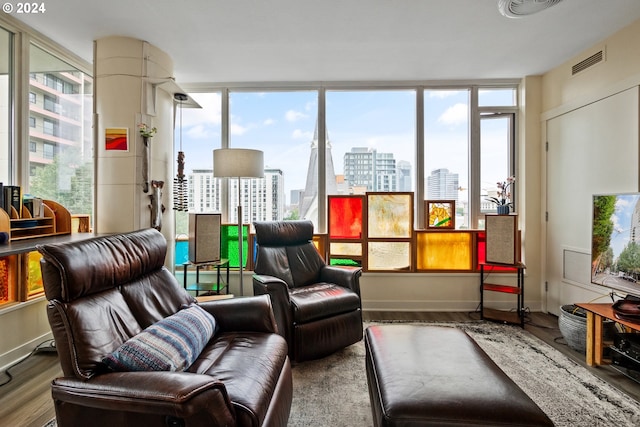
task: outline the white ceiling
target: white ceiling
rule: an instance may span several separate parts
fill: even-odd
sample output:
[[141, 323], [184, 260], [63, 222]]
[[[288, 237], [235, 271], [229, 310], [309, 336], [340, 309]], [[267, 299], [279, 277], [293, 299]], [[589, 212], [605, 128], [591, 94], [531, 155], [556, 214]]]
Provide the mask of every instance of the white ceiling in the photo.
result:
[[166, 52], [173, 59], [176, 81], [181, 84], [216, 82], [435, 80], [500, 79], [541, 74], [598, 43], [625, 26], [640, 18], [640, 0], [566, 0], [537, 14], [518, 19], [503, 17], [497, 9], [498, 0], [146, 0], [58, 0], [45, 2], [46, 12], [41, 14], [12, 15], [89, 61], [92, 61], [92, 41], [105, 36], [129, 36], [147, 41]]

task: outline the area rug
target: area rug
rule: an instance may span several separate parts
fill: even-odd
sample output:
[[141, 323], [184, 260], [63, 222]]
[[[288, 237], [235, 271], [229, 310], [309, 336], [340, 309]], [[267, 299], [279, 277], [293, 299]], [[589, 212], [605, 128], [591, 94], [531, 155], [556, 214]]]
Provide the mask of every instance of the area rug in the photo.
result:
[[[634, 427], [640, 425], [640, 403], [592, 374], [587, 370], [531, 334], [516, 326], [480, 321], [468, 322], [429, 322], [428, 324], [462, 328], [469, 333], [506, 374], [518, 384], [558, 426], [599, 426]], [[360, 342], [323, 359], [295, 365], [293, 369], [294, 396], [288, 427], [360, 427], [373, 425], [366, 380], [364, 344]]]
[[[523, 389], [553, 421], [557, 426], [634, 427], [640, 426], [640, 403], [592, 374], [587, 370], [531, 334], [516, 326], [480, 321], [467, 322], [406, 322], [412, 324], [426, 324], [460, 328], [468, 332], [501, 369]], [[310, 361], [298, 364], [293, 367], [294, 398], [288, 427], [372, 427], [372, 417], [366, 381], [364, 345], [362, 341], [320, 360]], [[55, 427], [54, 419], [45, 427]], [[366, 327], [379, 322], [368, 322]]]

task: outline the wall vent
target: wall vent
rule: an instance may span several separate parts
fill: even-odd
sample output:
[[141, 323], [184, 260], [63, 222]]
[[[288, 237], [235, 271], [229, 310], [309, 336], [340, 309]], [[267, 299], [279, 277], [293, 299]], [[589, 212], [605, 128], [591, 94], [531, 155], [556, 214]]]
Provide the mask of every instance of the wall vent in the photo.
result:
[[595, 65], [604, 61], [605, 59], [604, 49], [600, 49], [600, 50], [593, 54], [587, 58], [579, 62], [572, 66], [572, 76], [573, 76]]

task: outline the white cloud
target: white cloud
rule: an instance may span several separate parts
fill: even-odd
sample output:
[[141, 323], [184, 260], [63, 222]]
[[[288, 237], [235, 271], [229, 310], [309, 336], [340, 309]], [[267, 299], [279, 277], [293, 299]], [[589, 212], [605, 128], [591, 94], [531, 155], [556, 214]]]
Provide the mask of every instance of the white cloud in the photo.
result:
[[273, 119], [269, 118], [269, 119], [264, 120], [263, 124], [266, 126], [269, 126], [274, 124], [277, 122]]
[[245, 134], [248, 130], [248, 128], [240, 125], [236, 123], [231, 123], [230, 126], [229, 131], [231, 135], [241, 135]]
[[306, 118], [309, 116], [305, 114], [304, 113], [292, 110], [288, 110], [285, 114], [285, 119], [290, 122], [294, 122], [301, 119]]
[[[182, 122], [184, 127], [188, 127], [206, 124], [213, 125], [219, 125], [221, 121], [221, 98], [219, 93], [196, 93], [189, 95], [203, 108], [183, 108], [182, 115]], [[178, 110], [176, 113], [176, 126], [179, 126], [180, 122], [180, 107], [178, 106]]]
[[292, 138], [295, 139], [305, 139], [311, 141], [313, 137], [313, 133], [311, 132], [306, 132], [299, 129], [297, 129], [292, 132]]
[[217, 135], [217, 132], [206, 126], [202, 124], [194, 126], [187, 129], [185, 133], [189, 138], [198, 139], [210, 139]]
[[466, 124], [468, 121], [468, 106], [462, 103], [458, 103], [450, 107], [438, 118], [438, 122], [448, 125], [453, 125]]

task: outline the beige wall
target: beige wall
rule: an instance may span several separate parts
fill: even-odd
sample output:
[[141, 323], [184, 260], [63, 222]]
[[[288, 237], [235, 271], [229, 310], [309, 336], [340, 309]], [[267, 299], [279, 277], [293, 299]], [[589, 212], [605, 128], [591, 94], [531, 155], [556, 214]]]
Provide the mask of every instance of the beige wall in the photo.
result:
[[[640, 19], [620, 31], [585, 51], [571, 58], [543, 76], [542, 96], [543, 102], [541, 111], [548, 112], [556, 108], [572, 104], [583, 105], [598, 96], [612, 92], [613, 88], [619, 85], [624, 85], [630, 81], [637, 80], [640, 72]], [[604, 48], [605, 54], [605, 61], [571, 77], [571, 67], [599, 50]]]
[[[624, 139], [619, 134], [630, 135], [631, 148], [625, 151], [628, 155], [638, 150], [638, 116], [631, 117], [624, 123], [629, 123], [629, 129], [610, 129], [616, 121], [638, 109], [636, 103], [618, 114], [609, 107], [606, 111], [612, 114], [614, 119], [605, 120], [601, 123], [597, 120], [607, 114], [592, 116], [579, 114], [620, 96], [623, 92], [632, 93], [637, 92], [640, 81], [640, 20], [572, 58], [542, 76], [542, 111], [540, 125], [540, 137], [543, 144], [548, 133], [555, 138], [559, 135], [576, 135], [575, 129], [591, 132], [579, 140], [567, 140], [565, 145], [579, 146], [594, 135], [600, 135], [598, 142], [612, 147]], [[550, 256], [542, 265], [541, 283], [549, 282], [549, 312], [557, 313], [560, 305], [584, 301], [606, 302], [608, 298], [605, 289], [591, 284], [588, 276], [589, 236], [589, 224], [583, 224], [576, 233], [561, 240], [558, 233], [554, 233], [553, 226], [543, 222], [540, 248], [544, 256]], [[595, 165], [588, 173], [591, 183], [578, 179], [568, 184], [569, 194], [583, 194], [588, 196], [595, 193], [637, 191], [639, 178], [635, 172], [630, 178], [623, 173], [637, 170], [638, 159], [631, 155], [624, 158], [634, 166], [620, 170], [620, 161], [616, 158], [612, 161], [605, 160], [606, 156], [598, 156], [598, 150], [608, 150], [605, 145], [582, 151], [578, 166], [584, 167], [589, 164]], [[562, 252], [568, 248], [582, 254], [586, 259], [586, 278], [578, 281], [563, 278]], [[572, 66], [602, 49], [605, 53], [605, 60], [571, 77]], [[558, 194], [563, 183], [544, 183], [547, 171], [544, 161], [541, 166], [542, 198], [547, 199], [547, 187]], [[570, 212], [579, 205], [590, 205], [583, 196], [578, 203], [568, 197], [561, 202], [565, 204], [563, 211]], [[570, 163], [579, 157], [570, 155], [566, 161], [551, 157], [548, 162], [567, 164], [567, 172], [571, 171]], [[566, 128], [556, 129], [558, 123], [565, 123], [564, 117], [571, 117], [571, 129]], [[575, 117], [590, 117], [583, 127]], [[598, 171], [606, 174], [606, 179], [596, 179]], [[548, 249], [545, 241], [547, 233], [551, 236]], [[551, 142], [563, 142], [562, 138]]]
[[19, 304], [9, 308], [0, 310], [0, 326], [3, 331], [2, 338], [0, 341], [0, 371], [4, 371], [7, 366], [24, 356], [28, 354], [40, 343], [52, 337], [46, 313], [46, 301], [43, 297], [36, 300]]
[[[173, 61], [162, 51], [145, 41], [124, 37], [106, 37], [95, 42], [95, 108], [97, 129], [95, 154], [96, 160], [96, 199], [95, 230], [99, 233], [110, 233], [131, 231], [151, 226], [150, 203], [151, 188], [146, 194], [143, 190], [143, 163], [144, 145], [137, 126], [141, 122], [159, 130], [149, 142], [150, 157], [148, 180], [164, 181], [163, 204], [167, 208], [163, 216], [162, 231], [169, 241], [173, 241], [174, 230], [173, 211], [169, 205], [170, 201], [173, 160], [173, 95], [161, 88], [173, 74]], [[129, 129], [129, 151], [104, 151], [104, 131], [110, 127], [125, 127]]]

